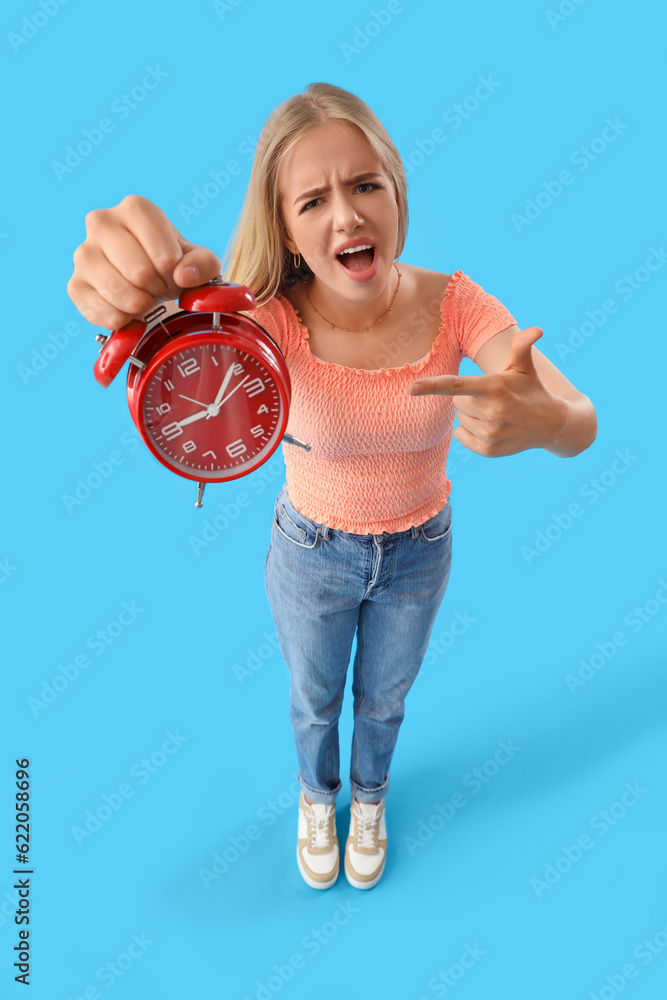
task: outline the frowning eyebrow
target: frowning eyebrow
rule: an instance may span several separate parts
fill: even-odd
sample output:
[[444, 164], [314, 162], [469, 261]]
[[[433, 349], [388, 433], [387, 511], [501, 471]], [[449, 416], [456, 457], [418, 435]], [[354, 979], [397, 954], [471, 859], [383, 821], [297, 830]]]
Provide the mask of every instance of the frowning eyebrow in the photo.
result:
[[[303, 193], [295, 199], [293, 205], [304, 199], [309, 199], [320, 195], [329, 191], [330, 187], [317, 187], [309, 190]], [[354, 184], [359, 182], [368, 178], [381, 178], [382, 175], [376, 172], [366, 172], [358, 174], [344, 182], [344, 184]]]

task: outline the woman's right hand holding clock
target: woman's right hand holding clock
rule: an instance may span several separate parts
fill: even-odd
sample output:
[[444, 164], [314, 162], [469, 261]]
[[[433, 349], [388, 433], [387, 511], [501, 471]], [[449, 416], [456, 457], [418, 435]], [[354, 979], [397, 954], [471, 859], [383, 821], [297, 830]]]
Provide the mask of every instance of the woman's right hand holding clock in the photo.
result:
[[212, 279], [220, 272], [221, 264], [215, 253], [184, 238], [158, 206], [140, 195], [128, 195], [116, 206], [110, 209], [94, 209], [85, 216], [86, 240], [76, 248], [73, 257], [74, 271], [67, 285], [67, 292], [79, 312], [91, 323], [106, 329], [118, 329], [134, 319], [141, 319], [158, 303], [178, 299], [183, 289], [200, 285]]

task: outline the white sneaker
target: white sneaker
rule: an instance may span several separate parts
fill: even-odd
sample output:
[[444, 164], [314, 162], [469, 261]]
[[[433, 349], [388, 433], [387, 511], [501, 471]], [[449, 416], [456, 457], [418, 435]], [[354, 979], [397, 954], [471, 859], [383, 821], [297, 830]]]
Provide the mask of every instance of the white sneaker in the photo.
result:
[[306, 803], [302, 788], [299, 800], [297, 853], [298, 867], [303, 878], [310, 887], [318, 889], [325, 889], [334, 885], [339, 875], [339, 845], [337, 837], [335, 819], [335, 804]]
[[360, 889], [369, 889], [379, 881], [384, 869], [386, 858], [387, 838], [385, 818], [384, 797], [376, 804], [357, 801], [353, 796], [350, 806], [350, 832], [347, 839], [344, 860], [344, 869], [347, 880], [354, 887]]

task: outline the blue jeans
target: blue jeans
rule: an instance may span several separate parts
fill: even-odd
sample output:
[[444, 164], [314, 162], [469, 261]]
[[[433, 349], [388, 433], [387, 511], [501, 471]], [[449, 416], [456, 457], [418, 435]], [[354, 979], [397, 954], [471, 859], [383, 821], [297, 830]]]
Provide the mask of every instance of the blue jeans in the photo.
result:
[[452, 547], [450, 502], [425, 523], [398, 533], [355, 534], [314, 522], [291, 505], [284, 482], [275, 502], [270, 542], [265, 562], [265, 584], [281, 651], [291, 677], [290, 712], [299, 766], [298, 780], [306, 796], [315, 803], [333, 803], [340, 789], [338, 726], [352, 644], [357, 631], [357, 644], [353, 676], [354, 720], [350, 772], [352, 793], [359, 800], [369, 802], [381, 799], [388, 791], [390, 765], [404, 713], [404, 700], [419, 671], [450, 574]]

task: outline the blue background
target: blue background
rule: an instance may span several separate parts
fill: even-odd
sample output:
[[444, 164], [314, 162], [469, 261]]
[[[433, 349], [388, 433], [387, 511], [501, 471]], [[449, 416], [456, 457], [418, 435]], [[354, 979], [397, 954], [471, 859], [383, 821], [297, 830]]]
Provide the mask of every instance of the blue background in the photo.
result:
[[[24, 995], [14, 980], [14, 759], [31, 758], [32, 998], [183, 996], [238, 998], [337, 996], [580, 999], [626, 996], [654, 1000], [667, 988], [667, 905], [665, 897], [665, 637], [667, 560], [664, 530], [664, 261], [650, 255], [667, 239], [664, 196], [664, 12], [655, 4], [592, 3], [512, 3], [277, 4], [263, 0], [192, 4], [15, 0], [2, 13], [5, 156], [0, 231], [4, 310], [2, 543], [3, 694], [0, 901], [0, 978], [3, 997]], [[317, 79], [359, 94], [385, 123], [409, 170], [410, 229], [402, 261], [450, 273], [460, 268], [511, 309], [519, 324], [545, 330], [537, 345], [596, 406], [599, 431], [594, 445], [570, 460], [534, 450], [491, 462], [454, 442], [448, 461], [454, 516], [454, 567], [422, 670], [407, 700], [387, 801], [388, 861], [381, 882], [370, 892], [356, 891], [343, 878], [327, 893], [310, 890], [296, 867], [297, 765], [288, 713], [289, 675], [280, 655], [262, 577], [273, 503], [285, 475], [281, 449], [253, 476], [208, 489], [203, 508], [194, 509], [194, 484], [169, 473], [140, 446], [127, 409], [124, 374], [104, 391], [94, 379], [95, 335], [65, 291], [88, 211], [140, 193], [158, 204], [185, 236], [222, 254], [241, 207], [251, 165], [248, 147], [274, 106]], [[340, 728], [342, 790], [337, 831], [343, 846], [349, 825], [350, 672]], [[242, 170], [188, 222], [183, 206], [232, 159]], [[115, 127], [67, 173], [53, 166], [106, 116]], [[521, 227], [512, 220], [567, 168], [574, 179]], [[140, 84], [149, 66], [167, 75], [135, 107], [120, 111], [121, 96]], [[519, 749], [476, 789], [468, 775], [492, 759], [501, 741]], [[224, 508], [228, 525], [196, 555], [191, 541]], [[65, 501], [97, 465], [100, 482], [78, 504]], [[438, 811], [458, 790], [466, 804], [447, 822]], [[613, 141], [597, 143], [608, 118], [623, 125]], [[494, 93], [475, 102], [478, 80], [493, 77]], [[475, 619], [461, 636], [449, 632], [457, 614]], [[567, 684], [594, 657], [584, 684]], [[572, 848], [585, 833], [591, 842], [577, 859]], [[564, 514], [577, 501], [582, 515], [567, 523]], [[434, 128], [444, 129], [446, 141], [428, 144]], [[529, 557], [539, 531], [547, 542]], [[467, 359], [461, 373], [480, 373]]]

